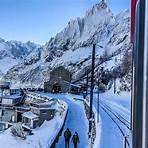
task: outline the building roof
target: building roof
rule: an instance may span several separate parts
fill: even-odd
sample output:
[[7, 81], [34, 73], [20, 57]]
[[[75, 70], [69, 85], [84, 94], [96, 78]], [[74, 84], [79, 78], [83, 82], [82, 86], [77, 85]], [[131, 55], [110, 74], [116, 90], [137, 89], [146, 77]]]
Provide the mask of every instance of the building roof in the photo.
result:
[[0, 81], [0, 88], [9, 88], [10, 86], [10, 82]]
[[35, 107], [39, 109], [57, 109], [57, 103], [58, 101], [54, 99], [50, 101], [46, 101], [45, 103], [45, 101], [41, 103], [36, 102], [32, 103], [31, 102], [31, 107]]
[[20, 90], [20, 87], [18, 86], [10, 86], [10, 89], [13, 90]]
[[39, 116], [35, 114], [30, 111], [26, 112], [25, 111], [22, 115], [22, 116], [30, 119], [34, 119], [39, 117]]
[[14, 94], [16, 95], [11, 95], [1, 96], [1, 98], [8, 99], [21, 99], [23, 97], [19, 95], [21, 94]]

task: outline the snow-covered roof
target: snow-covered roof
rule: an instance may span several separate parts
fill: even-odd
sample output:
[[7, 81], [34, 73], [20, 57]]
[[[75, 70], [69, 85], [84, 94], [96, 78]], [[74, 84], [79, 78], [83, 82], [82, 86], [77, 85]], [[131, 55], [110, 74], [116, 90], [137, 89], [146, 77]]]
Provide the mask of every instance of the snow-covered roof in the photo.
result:
[[46, 110], [53, 109], [57, 109], [58, 108], [58, 104], [57, 101], [52, 101], [54, 102], [47, 101], [49, 102], [39, 103], [33, 103], [32, 102], [31, 107], [36, 107], [41, 110], [43, 109]]
[[30, 119], [34, 119], [39, 117], [39, 116], [35, 114], [30, 111], [26, 112], [25, 111], [22, 115], [22, 116]]
[[14, 90], [20, 90], [20, 87], [18, 86], [13, 85], [9, 87], [11, 88], [9, 89]]
[[3, 97], [5, 99], [21, 99], [23, 97], [19, 95], [21, 94], [14, 94], [16, 95], [12, 95], [0, 96]]
[[0, 81], [0, 87], [10, 87], [10, 82]]

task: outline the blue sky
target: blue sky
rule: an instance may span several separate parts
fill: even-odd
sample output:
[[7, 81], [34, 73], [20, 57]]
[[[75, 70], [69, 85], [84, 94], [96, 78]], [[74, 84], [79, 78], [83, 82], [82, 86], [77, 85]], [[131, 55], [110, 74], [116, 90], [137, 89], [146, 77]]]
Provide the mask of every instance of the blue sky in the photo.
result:
[[[8, 40], [19, 40], [23, 42], [30, 40], [39, 43], [43, 44], [49, 40], [51, 36], [53, 36], [64, 28], [70, 19], [81, 16], [84, 16], [85, 12], [89, 7], [90, 9], [92, 5], [100, 1], [101, 0], [0, 0], [0, 37], [5, 39]], [[130, 7], [130, 0], [107, 0], [110, 8], [115, 14], [121, 11]]]

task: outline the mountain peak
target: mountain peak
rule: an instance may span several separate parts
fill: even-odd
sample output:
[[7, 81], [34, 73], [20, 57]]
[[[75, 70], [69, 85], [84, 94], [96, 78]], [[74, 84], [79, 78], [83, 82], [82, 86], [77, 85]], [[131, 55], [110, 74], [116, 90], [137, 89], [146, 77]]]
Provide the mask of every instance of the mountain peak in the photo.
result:
[[86, 16], [90, 16], [95, 14], [99, 12], [100, 11], [107, 9], [108, 9], [108, 6], [106, 0], [100, 0], [102, 1], [96, 4], [90, 9], [88, 9], [87, 13], [86, 11]]
[[5, 42], [5, 40], [1, 38], [0, 37], [0, 42]]

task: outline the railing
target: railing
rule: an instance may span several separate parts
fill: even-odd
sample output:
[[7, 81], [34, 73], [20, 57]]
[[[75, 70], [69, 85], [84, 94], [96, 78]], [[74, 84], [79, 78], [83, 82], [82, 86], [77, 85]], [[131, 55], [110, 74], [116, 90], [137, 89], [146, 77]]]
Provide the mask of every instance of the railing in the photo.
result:
[[30, 110], [30, 107], [25, 107], [27, 108], [23, 107], [16, 107], [16, 109], [15, 107], [16, 111], [21, 111], [19, 112], [23, 111], [21, 112], [26, 112]]
[[10, 105], [4, 105], [0, 103], [0, 109], [15, 109], [15, 107]]

